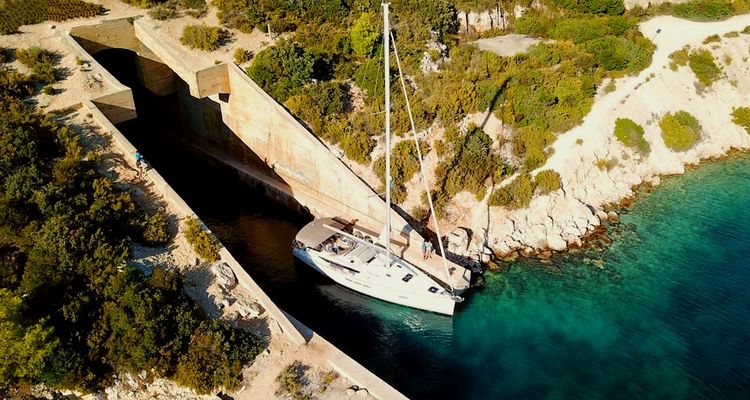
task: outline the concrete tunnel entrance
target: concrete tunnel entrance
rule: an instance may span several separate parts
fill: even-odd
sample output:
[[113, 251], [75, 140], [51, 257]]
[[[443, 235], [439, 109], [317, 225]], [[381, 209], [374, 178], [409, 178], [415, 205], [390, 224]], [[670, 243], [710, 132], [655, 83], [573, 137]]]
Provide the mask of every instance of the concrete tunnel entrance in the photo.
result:
[[[152, 60], [145, 60], [132, 50], [109, 48], [94, 53], [93, 57], [119, 81], [132, 89], [138, 118], [115, 125], [144, 156], [147, 162], [161, 172], [179, 170], [179, 164], [189, 162], [196, 157], [224, 173], [238, 176], [255, 190], [303, 215], [309, 215], [306, 209], [290, 196], [278, 192], [277, 188], [269, 188], [261, 182], [271, 180], [280, 187], [287, 185], [278, 175], [240, 139], [231, 130], [223, 121], [219, 102], [224, 101], [228, 95], [221, 95], [200, 99], [191, 96], [188, 84], [163, 64], [158, 65]], [[146, 87], [148, 76], [153, 77], [153, 70], [149, 74], [145, 68], [154, 68], [162, 74], [169, 73], [170, 77], [161, 77], [161, 81], [168, 81], [169, 85], [159, 84], [160, 95]], [[181, 157], [175, 160], [174, 154], [176, 147], [190, 158]], [[259, 174], [264, 180], [255, 179]]]

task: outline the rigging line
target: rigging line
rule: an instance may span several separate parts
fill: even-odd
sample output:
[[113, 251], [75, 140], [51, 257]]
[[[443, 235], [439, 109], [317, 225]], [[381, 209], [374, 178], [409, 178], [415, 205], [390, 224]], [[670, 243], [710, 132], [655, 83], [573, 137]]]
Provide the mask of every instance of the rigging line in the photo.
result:
[[419, 141], [416, 135], [416, 129], [404, 78], [398, 53], [395, 38], [391, 32], [388, 32], [392, 40], [392, 46], [399, 72], [399, 76], [411, 127], [412, 136], [414, 140], [417, 151], [418, 158], [420, 166], [420, 173], [425, 186], [426, 194], [431, 213], [433, 223], [434, 223], [439, 246], [442, 257], [442, 262], [446, 276], [446, 283], [450, 289], [451, 294], [453, 294], [453, 288], [450, 282], [450, 274], [447, 266], [446, 255], [442, 239], [438, 222], [434, 208], [432, 197], [426, 175], [426, 170], [424, 164]]

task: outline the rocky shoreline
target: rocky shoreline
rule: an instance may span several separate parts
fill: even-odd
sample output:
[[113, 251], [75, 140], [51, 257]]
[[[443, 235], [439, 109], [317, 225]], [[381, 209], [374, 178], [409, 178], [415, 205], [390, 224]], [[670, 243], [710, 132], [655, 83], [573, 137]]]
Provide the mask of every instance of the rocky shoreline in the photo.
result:
[[[469, 258], [485, 263], [521, 256], [548, 258], [559, 252], [584, 248], [590, 243], [607, 243], [606, 230], [600, 226], [617, 219], [619, 206], [634, 201], [641, 187], [659, 186], [662, 176], [679, 175], [707, 160], [721, 159], [750, 149], [750, 135], [731, 121], [732, 108], [750, 105], [750, 63], [746, 54], [750, 36], [746, 34], [722, 37], [720, 45], [704, 45], [705, 37], [739, 31], [750, 24], [750, 15], [743, 15], [720, 22], [699, 24], [671, 17], [657, 17], [643, 23], [640, 27], [645, 36], [652, 37], [657, 29], [684, 34], [657, 36], [654, 41], [657, 46], [651, 65], [637, 76], [617, 79], [615, 92], [598, 94], [594, 106], [581, 125], [560, 135], [551, 148], [552, 154], [543, 169], [553, 169], [561, 175], [562, 189], [545, 196], [536, 196], [527, 209], [515, 210], [486, 206], [486, 200], [477, 202], [470, 198], [462, 199], [461, 207], [472, 212], [453, 226], [461, 227], [448, 234], [448, 251], [461, 258]], [[703, 129], [702, 138], [692, 149], [676, 153], [665, 146], [658, 123], [662, 115], [684, 109], [697, 118]], [[710, 51], [722, 68], [723, 78], [709, 87], [701, 87], [692, 71], [686, 66], [675, 71], [669, 68], [670, 54], [686, 45]], [[623, 146], [612, 134], [616, 118], [630, 118], [642, 126], [652, 151], [644, 156]], [[472, 237], [466, 238], [458, 229], [472, 231]]]

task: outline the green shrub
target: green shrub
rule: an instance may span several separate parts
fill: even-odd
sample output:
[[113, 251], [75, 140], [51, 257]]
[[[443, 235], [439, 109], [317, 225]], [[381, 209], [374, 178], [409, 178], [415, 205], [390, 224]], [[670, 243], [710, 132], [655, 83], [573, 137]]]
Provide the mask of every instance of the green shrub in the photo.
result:
[[377, 143], [366, 133], [362, 131], [356, 131], [343, 137], [341, 144], [342, 149], [348, 158], [361, 164], [368, 164], [371, 160], [371, 153]]
[[722, 35], [726, 38], [737, 38], [740, 36], [740, 32], [736, 31], [732, 31]]
[[383, 82], [384, 82], [383, 73], [383, 62], [379, 59], [371, 59], [363, 62], [357, 68], [354, 75], [354, 80], [359, 87], [364, 90], [368, 98], [374, 98], [384, 93]]
[[164, 246], [170, 241], [171, 236], [167, 214], [163, 212], [156, 212], [144, 218], [142, 226], [142, 231], [141, 238], [145, 245], [152, 246]]
[[701, 138], [702, 128], [698, 120], [686, 111], [679, 111], [673, 114], [668, 112], [659, 123], [662, 133], [662, 137], [666, 146], [675, 151], [685, 151], [690, 149]]
[[542, 194], [546, 194], [560, 189], [561, 185], [561, 181], [559, 173], [553, 170], [543, 170], [538, 173], [535, 177], [535, 181], [537, 186], [539, 187]]
[[457, 139], [453, 147], [453, 158], [440, 164], [436, 171], [436, 175], [447, 196], [452, 196], [463, 191], [468, 191], [476, 195], [485, 190], [486, 182], [494, 173], [499, 163], [499, 158], [491, 151], [492, 139], [478, 127], [471, 125], [466, 133]]
[[681, 66], [686, 66], [689, 61], [689, 53], [690, 49], [689, 46], [685, 46], [683, 49], [675, 51], [668, 56], [672, 60], [670, 63], [670, 68], [675, 71]]
[[559, 40], [571, 40], [575, 43], [584, 43], [590, 40], [606, 36], [619, 36], [637, 25], [637, 20], [634, 18], [629, 18], [620, 16], [612, 17], [569, 18], [559, 19], [550, 33], [551, 38]]
[[315, 60], [312, 55], [289, 40], [279, 40], [275, 46], [264, 49], [257, 54], [253, 62], [247, 70], [247, 74], [262, 88], [277, 101], [283, 102], [290, 96], [295, 94], [307, 83], [313, 78], [313, 68]]
[[622, 144], [635, 150], [642, 154], [648, 154], [650, 150], [650, 146], [644, 137], [644, 130], [642, 127], [632, 120], [627, 118], [618, 118], [615, 122], [614, 135]]
[[732, 114], [734, 123], [744, 128], [746, 132], [750, 134], [750, 107], [738, 107], [734, 108]]
[[750, 34], [750, 25], [749, 25], [745, 27], [741, 32], [743, 34]]
[[520, 209], [528, 206], [536, 188], [536, 184], [528, 173], [524, 172], [516, 177], [511, 183], [494, 191], [490, 197], [488, 205], [493, 206], [499, 206], [506, 207], [510, 209]]
[[305, 372], [309, 367], [305, 365], [300, 361], [295, 361], [283, 369], [275, 379], [279, 386], [275, 394], [278, 396], [289, 396], [294, 399], [305, 400], [312, 398], [304, 392], [305, 386]]
[[362, 13], [358, 19], [355, 22], [350, 34], [352, 47], [356, 53], [363, 57], [370, 57], [374, 55], [376, 47], [381, 37], [381, 28], [378, 27], [377, 18], [374, 14], [368, 13]]
[[0, 64], [3, 64], [11, 61], [12, 59], [11, 54], [11, 50], [3, 47], [0, 47]]
[[526, 169], [530, 171], [545, 164], [547, 156], [542, 149], [535, 147], [527, 151], [523, 162]]
[[625, 10], [625, 8], [622, 0], [554, 0], [553, 2], [562, 8], [587, 14], [598, 14], [621, 15]]
[[724, 19], [728, 17], [733, 13], [731, 4], [731, 0], [694, 0], [684, 3], [672, 5], [674, 15], [681, 18], [699, 21], [712, 21]]
[[299, 90], [299, 94], [289, 97], [284, 104], [292, 114], [303, 120], [314, 133], [332, 143], [338, 143], [346, 134], [349, 130], [347, 126], [335, 126], [339, 116], [343, 114], [348, 100], [348, 89], [345, 85], [338, 82], [322, 82], [308, 85]]
[[198, 256], [208, 261], [215, 261], [219, 260], [219, 247], [211, 235], [202, 228], [200, 222], [192, 217], [185, 222], [185, 236]]
[[718, 43], [722, 42], [721, 41], [721, 37], [717, 34], [715, 34], [710, 36], [709, 36], [704, 39], [703, 44]]
[[254, 359], [264, 349], [262, 344], [252, 333], [242, 330], [232, 328], [216, 320], [209, 322], [205, 322], [195, 331], [190, 339], [187, 353], [180, 358], [175, 377], [177, 383], [192, 388], [199, 394], [209, 394], [216, 388], [220, 387], [230, 390], [236, 389], [242, 381], [241, 373], [243, 366]]
[[606, 36], [588, 41], [586, 47], [587, 51], [596, 56], [598, 60], [605, 69], [609, 71], [625, 71], [634, 72], [642, 70], [650, 64], [653, 51], [653, 44], [645, 38], [640, 38], [633, 40], [624, 37], [610, 36]]
[[184, 45], [194, 49], [199, 49], [205, 51], [215, 51], [226, 43], [230, 36], [230, 32], [219, 27], [212, 27], [202, 24], [185, 26], [185, 27], [179, 41]]
[[243, 64], [248, 62], [252, 60], [254, 54], [252, 51], [241, 48], [237, 48], [234, 53], [234, 59], [236, 64]]
[[715, 62], [713, 57], [710, 51], [703, 49], [695, 50], [690, 53], [688, 64], [700, 82], [705, 86], [709, 86], [719, 79], [721, 76], [722, 72]]
[[521, 17], [516, 19], [514, 25], [514, 30], [516, 33], [533, 36], [547, 36], [548, 32], [552, 28], [553, 20], [545, 16], [527, 9]]
[[176, 4], [171, 2], [165, 2], [165, 3], [154, 6], [148, 13], [150, 17], [156, 20], [162, 21], [179, 17], [179, 14], [176, 7]]
[[[391, 172], [392, 186], [397, 190], [403, 190], [404, 184], [411, 180], [416, 173], [420, 171], [420, 165], [416, 147], [412, 140], [403, 140], [395, 145], [392, 150], [391, 161]], [[385, 161], [384, 157], [378, 157], [373, 164], [373, 170], [380, 179], [381, 183], [385, 186]], [[401, 202], [393, 200], [397, 203]]]

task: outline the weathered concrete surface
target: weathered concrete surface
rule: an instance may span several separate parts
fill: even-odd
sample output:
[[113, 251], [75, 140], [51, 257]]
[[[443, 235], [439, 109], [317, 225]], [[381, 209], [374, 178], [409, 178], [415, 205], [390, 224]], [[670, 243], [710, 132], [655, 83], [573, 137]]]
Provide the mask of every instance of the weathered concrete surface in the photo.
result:
[[[108, 119], [114, 123], [118, 123], [137, 118], [136, 107], [131, 89], [123, 85], [116, 79], [104, 68], [100, 64], [93, 62], [90, 67], [99, 80], [96, 84], [102, 85], [105, 94], [91, 99], [91, 100], [101, 111]], [[87, 52], [68, 33], [59, 33], [60, 38], [80, 60], [87, 60], [91, 58]]]

